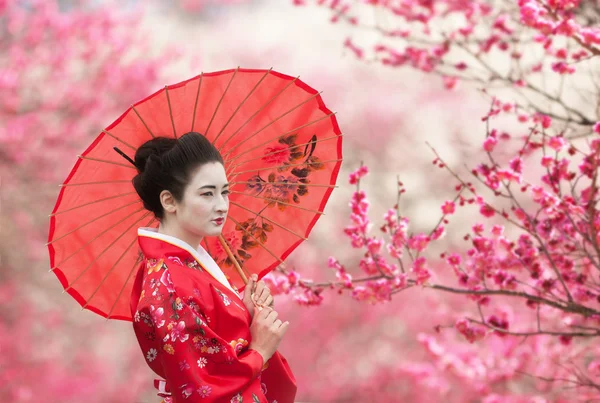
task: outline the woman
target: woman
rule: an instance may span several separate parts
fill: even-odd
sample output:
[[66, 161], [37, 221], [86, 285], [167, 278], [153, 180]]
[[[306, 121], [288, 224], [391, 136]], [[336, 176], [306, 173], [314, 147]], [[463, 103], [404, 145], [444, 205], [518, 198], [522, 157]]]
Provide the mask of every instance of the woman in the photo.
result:
[[278, 318], [269, 289], [253, 275], [250, 279], [241, 298], [212, 258], [200, 245], [202, 237], [220, 235], [228, 212], [228, 185], [222, 157], [214, 146], [201, 133], [189, 132], [178, 139], [157, 137], [143, 144], [136, 152], [134, 161], [139, 174], [132, 181], [147, 210], [154, 213], [160, 223], [158, 229], [139, 228], [138, 238], [143, 260], [137, 273], [131, 298], [131, 309], [135, 333], [147, 363], [154, 372], [164, 379], [154, 382], [165, 402], [275, 402], [282, 403], [293, 402], [296, 392], [295, 379], [285, 359], [276, 350], [289, 325]]

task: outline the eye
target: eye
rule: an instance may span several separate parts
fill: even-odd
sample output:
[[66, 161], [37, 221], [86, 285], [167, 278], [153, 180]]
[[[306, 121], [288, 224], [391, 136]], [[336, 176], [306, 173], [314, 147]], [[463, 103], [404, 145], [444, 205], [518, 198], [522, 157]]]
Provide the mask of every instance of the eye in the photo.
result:
[[200, 195], [205, 196], [211, 196], [214, 194], [211, 192], [205, 192], [207, 193], [203, 193]]
[[230, 191], [228, 190], [225, 191], [221, 194], [228, 195], [230, 194]]

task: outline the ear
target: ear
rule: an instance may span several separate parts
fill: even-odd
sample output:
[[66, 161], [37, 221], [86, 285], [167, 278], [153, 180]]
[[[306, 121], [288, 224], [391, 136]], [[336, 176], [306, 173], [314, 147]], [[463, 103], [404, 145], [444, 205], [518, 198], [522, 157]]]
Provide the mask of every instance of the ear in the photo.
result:
[[161, 204], [165, 212], [174, 213], [175, 213], [177, 208], [177, 204], [175, 199], [170, 191], [166, 190], [163, 190], [160, 194], [160, 198]]

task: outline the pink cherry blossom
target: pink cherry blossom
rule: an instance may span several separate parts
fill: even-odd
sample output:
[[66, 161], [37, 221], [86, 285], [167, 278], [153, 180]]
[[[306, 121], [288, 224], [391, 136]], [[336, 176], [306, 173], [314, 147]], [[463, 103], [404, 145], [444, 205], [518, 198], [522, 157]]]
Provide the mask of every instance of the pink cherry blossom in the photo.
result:
[[497, 138], [492, 136], [488, 136], [490, 137], [487, 137], [483, 145], [484, 150], [488, 152], [492, 152], [497, 143]]
[[453, 214], [455, 211], [455, 203], [451, 201], [446, 201], [442, 206], [442, 210], [443, 214], [448, 214], [446, 215]]

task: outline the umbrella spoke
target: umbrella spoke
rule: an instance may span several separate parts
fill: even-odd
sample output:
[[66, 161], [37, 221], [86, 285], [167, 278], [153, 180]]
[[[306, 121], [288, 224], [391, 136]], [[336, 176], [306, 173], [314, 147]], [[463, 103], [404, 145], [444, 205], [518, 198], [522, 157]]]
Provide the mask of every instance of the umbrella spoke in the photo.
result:
[[104, 201], [109, 200], [116, 198], [133, 194], [137, 193], [135, 191], [133, 192], [128, 192], [96, 200], [87, 203], [74, 207], [64, 210], [58, 211], [50, 215], [50, 217], [65, 213], [71, 211], [94, 204]]
[[[338, 138], [343, 135], [336, 135], [329, 137], [325, 138], [311, 141], [286, 148], [289, 150], [303, 146], [308, 146], [306, 145], [314, 144]], [[272, 152], [261, 155], [251, 159], [241, 162], [229, 168], [234, 168], [249, 162], [257, 160], [272, 155], [278, 154], [286, 150], [278, 150]], [[246, 150], [232, 158], [232, 159], [227, 162], [230, 164], [238, 158], [250, 152], [250, 150]], [[263, 146], [262, 144], [257, 147]]]
[[[295, 205], [275, 199], [271, 198], [267, 198], [242, 192], [235, 191], [231, 191], [232, 194], [238, 194], [263, 200], [295, 208], [312, 213], [322, 215], [324, 215], [324, 213], [319, 211], [310, 209]], [[230, 203], [234, 203], [231, 200]]]
[[341, 159], [335, 159], [331, 160], [319, 161], [311, 162], [307, 162], [296, 164], [290, 164], [275, 166], [267, 166], [253, 169], [249, 170], [236, 172], [234, 171], [228, 173], [228, 177], [231, 173], [234, 177], [243, 173], [255, 172], [273, 169], [292, 167], [303, 166], [323, 164], [333, 162], [338, 162], [343, 160]]
[[199, 79], [199, 80], [196, 97], [194, 106], [194, 110], [192, 118], [191, 130], [189, 131], [193, 132], [194, 130], [195, 119], [197, 111], [197, 107], [200, 94], [201, 87], [203, 78], [203, 73], [201, 73]]
[[237, 107], [231, 116], [225, 124], [221, 129], [215, 138], [212, 142], [214, 145], [218, 139], [223, 132], [231, 121], [247, 100], [259, 86], [270, 73], [272, 69], [273, 68], [269, 69], [252, 89], [246, 96], [243, 100]]
[[298, 76], [291, 81], [281, 90], [270, 99], [262, 106], [242, 124], [235, 132], [231, 134], [229, 138], [219, 147], [219, 151], [222, 150], [229, 141], [233, 137], [249, 123], [257, 115], [288, 88], [298, 80]]
[[295, 110], [305, 104], [309, 102], [321, 94], [321, 92], [319, 92], [294, 107], [273, 120], [257, 131], [250, 135], [240, 142], [237, 143], [228, 150], [224, 157], [228, 156], [233, 150], [245, 142], [273, 124]]
[[77, 155], [79, 159], [93, 161], [103, 163], [115, 165], [125, 167], [136, 170], [138, 169], [134, 166], [130, 164], [125, 164], [112, 161], [94, 158], [81, 155]]
[[[138, 266], [139, 262], [137, 259], [130, 270], [126, 280], [123, 286], [119, 292], [115, 301], [111, 307], [107, 316], [107, 320], [111, 318], [110, 317], [115, 307], [127, 285], [136, 267]], [[151, 224], [157, 219], [153, 218], [145, 225], [147, 227], [151, 225]]]
[[156, 137], [152, 132], [142, 117], [137, 110], [136, 110], [134, 105], [131, 105], [131, 107], [148, 131], [152, 138], [154, 138]]
[[58, 238], [53, 239], [52, 241], [47, 244], [47, 245], [52, 244], [60, 240], [82, 228], [98, 220], [111, 214], [124, 208], [140, 202], [140, 200], [136, 200], [136, 201], [126, 204], [108, 212], [101, 215], [95, 218], [90, 221], [86, 222], [78, 227], [64, 234]]
[[66, 258], [60, 262], [54, 265], [49, 271], [53, 271], [72, 257], [91, 244], [95, 240], [110, 230], [123, 222], [137, 213], [142, 211], [145, 209], [142, 207], [131, 214], [125, 217], [114, 224], [110, 226], [98, 234], [93, 238], [87, 242], [74, 252]]
[[212, 124], [220, 106], [231, 85], [239, 70], [239, 66], [238, 66], [232, 76], [220, 99], [214, 111], [210, 121], [206, 130], [204, 134], [206, 136], [208, 136], [209, 130]]
[[[112, 272], [117, 265], [122, 259], [129, 251], [136, 242], [138, 238], [134, 238], [117, 260], [111, 267], [96, 288], [92, 293], [87, 299], [86, 303], [83, 305], [82, 309], [85, 309], [89, 304], [98, 291]], [[152, 219], [147, 226], [155, 219]]]
[[[338, 188], [338, 186], [336, 185], [317, 184], [298, 182], [299, 183], [283, 182], [263, 182], [261, 183], [272, 185], [289, 185], [287, 186], [293, 185], [311, 187], [321, 187], [334, 188]], [[232, 181], [234, 182], [229, 182], [230, 185], [241, 184], [257, 184], [257, 182], [245, 181]]]
[[124, 141], [118, 137], [105, 130], [102, 130], [102, 132], [108, 135], [126, 146], [132, 149], [132, 150], [136, 150], [137, 149], [133, 146]]
[[305, 240], [307, 240], [307, 238], [303, 236], [298, 234], [290, 229], [280, 224], [269, 218], [251, 210], [247, 208], [240, 204], [230, 200], [230, 204], [232, 204], [241, 208], [251, 213], [268, 221], [299, 238]]
[[240, 225], [241, 224], [231, 217], [230, 217], [233, 222], [239, 227], [248, 235], [254, 239], [257, 243], [260, 246], [264, 249], [273, 257], [281, 263], [283, 263], [283, 260], [277, 256], [262, 243], [249, 232], [244, 228]]
[[174, 120], [172, 110], [170, 98], [168, 90], [168, 86], [165, 86], [165, 93], [166, 93], [169, 110], [170, 117], [172, 125], [174, 137], [175, 138], [177, 139], [177, 134]]
[[138, 223], [150, 214], [152, 213], [148, 211], [141, 217], [137, 219], [122, 233], [116, 238], [103, 250], [98, 255], [94, 256], [94, 258], [89, 264], [71, 283], [64, 291], [65, 292], [72, 288], [85, 273], [93, 266], [95, 262], [126, 234], [131, 229]]
[[131, 180], [115, 180], [111, 181], [102, 181], [92, 182], [72, 183], [58, 185], [61, 187], [77, 186], [90, 185], [104, 184], [123, 183], [131, 183]]

